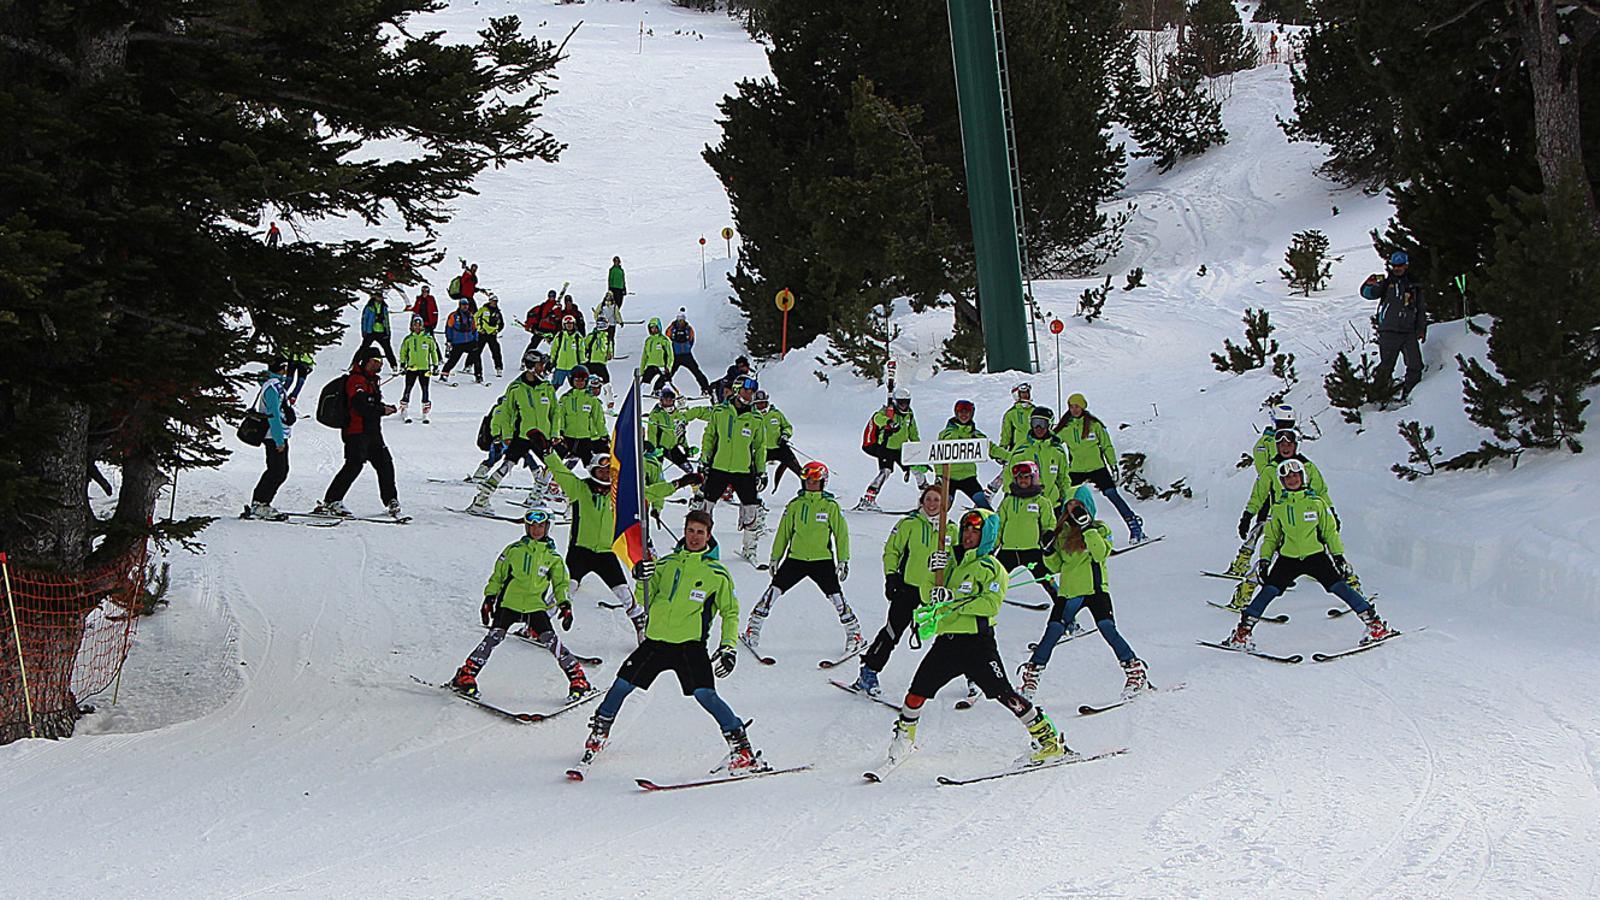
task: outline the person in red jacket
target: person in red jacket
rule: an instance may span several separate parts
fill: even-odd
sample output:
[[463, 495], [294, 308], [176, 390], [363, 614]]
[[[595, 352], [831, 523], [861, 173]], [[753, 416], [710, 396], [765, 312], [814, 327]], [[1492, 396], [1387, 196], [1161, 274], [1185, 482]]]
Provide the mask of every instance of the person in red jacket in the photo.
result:
[[399, 518], [403, 517], [397, 497], [393, 459], [384, 442], [381, 429], [381, 417], [397, 413], [397, 407], [383, 403], [378, 376], [385, 361], [378, 347], [368, 347], [360, 351], [346, 381], [345, 392], [349, 414], [347, 424], [340, 430], [344, 448], [344, 464], [331, 481], [322, 500], [314, 510], [317, 514], [347, 517], [353, 515], [343, 502], [343, 498], [365, 465], [370, 462], [379, 482], [380, 497], [390, 515]]
[[533, 336], [529, 348], [536, 349], [542, 341], [559, 331], [562, 305], [555, 290], [550, 290], [543, 302], [530, 309], [523, 323], [523, 328]]
[[436, 335], [439, 318], [438, 305], [429, 285], [424, 284], [419, 294], [410, 306], [406, 307], [406, 311], [422, 318], [425, 331], [432, 335]]
[[468, 300], [474, 314], [477, 306], [475, 296], [479, 288], [477, 270], [477, 264], [466, 265], [463, 260], [464, 268], [460, 276], [460, 296]]

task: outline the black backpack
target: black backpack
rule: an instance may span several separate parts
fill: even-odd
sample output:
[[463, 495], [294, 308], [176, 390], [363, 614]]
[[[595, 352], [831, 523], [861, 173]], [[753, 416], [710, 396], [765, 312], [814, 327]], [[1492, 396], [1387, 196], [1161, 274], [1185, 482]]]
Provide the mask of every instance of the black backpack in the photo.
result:
[[477, 445], [479, 450], [487, 452], [493, 444], [491, 421], [493, 414], [493, 409], [482, 418], [477, 436]]
[[350, 413], [347, 386], [349, 375], [345, 374], [327, 383], [320, 391], [316, 408], [315, 417], [318, 422], [330, 428], [343, 429], [350, 425]]

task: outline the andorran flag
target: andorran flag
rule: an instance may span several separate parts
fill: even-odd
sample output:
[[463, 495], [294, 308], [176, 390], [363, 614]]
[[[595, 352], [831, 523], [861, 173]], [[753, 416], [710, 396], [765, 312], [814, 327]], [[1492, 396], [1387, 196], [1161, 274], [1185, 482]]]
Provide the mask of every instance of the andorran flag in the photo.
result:
[[612, 435], [612, 499], [615, 512], [615, 529], [612, 550], [628, 570], [645, 557], [647, 509], [645, 505], [641, 384], [636, 372], [632, 384], [616, 422]]

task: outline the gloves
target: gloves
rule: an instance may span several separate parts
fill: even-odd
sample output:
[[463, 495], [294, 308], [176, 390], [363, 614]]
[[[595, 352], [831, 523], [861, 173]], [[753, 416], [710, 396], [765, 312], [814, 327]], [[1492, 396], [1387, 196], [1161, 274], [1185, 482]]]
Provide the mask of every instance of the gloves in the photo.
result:
[[1264, 558], [1257, 561], [1256, 568], [1257, 579], [1259, 583], [1265, 584], [1271, 568], [1271, 562]]
[[713, 674], [719, 678], [725, 678], [734, 670], [736, 662], [736, 648], [730, 645], [720, 646], [711, 659]]
[[529, 432], [527, 437], [532, 449], [538, 457], [543, 458], [548, 452], [550, 448], [550, 440], [540, 431], [536, 429]]
[[758, 493], [765, 493], [769, 484], [769, 477], [764, 471], [756, 476], [756, 489]]
[[929, 598], [929, 604], [932, 605], [947, 603], [953, 600], [953, 593], [949, 588], [941, 586], [937, 586], [930, 589]]
[[484, 597], [483, 603], [481, 607], [481, 623], [487, 629], [491, 624], [493, 613], [497, 604], [497, 597], [493, 595], [489, 595]]
[[652, 559], [643, 559], [633, 567], [633, 575], [636, 581], [647, 580], [654, 575], [656, 568], [656, 562]]
[[949, 554], [945, 551], [936, 551], [929, 556], [928, 565], [930, 571], [936, 571], [944, 569], [949, 565]]
[[897, 572], [888, 572], [885, 577], [885, 593], [886, 599], [891, 599], [905, 588], [905, 584], [903, 576]]
[[1353, 576], [1353, 569], [1343, 555], [1334, 555], [1333, 560], [1336, 567], [1341, 575], [1347, 580]]
[[698, 472], [689, 472], [672, 482], [674, 486], [679, 488], [693, 486], [697, 486], [703, 483], [705, 479], [703, 474]]
[[849, 564], [847, 560], [841, 560], [836, 563], [836, 571], [837, 577], [840, 582], [844, 582], [848, 579], [849, 569]]
[[560, 620], [560, 624], [563, 631], [569, 631], [573, 623], [573, 610], [570, 602], [560, 604], [558, 608]]
[[1247, 509], [1241, 515], [1238, 526], [1238, 533], [1241, 540], [1247, 539], [1251, 524], [1252, 517]]
[[1054, 529], [1050, 529], [1043, 532], [1040, 539], [1040, 546], [1043, 548], [1052, 548], [1056, 537], [1056, 533]]

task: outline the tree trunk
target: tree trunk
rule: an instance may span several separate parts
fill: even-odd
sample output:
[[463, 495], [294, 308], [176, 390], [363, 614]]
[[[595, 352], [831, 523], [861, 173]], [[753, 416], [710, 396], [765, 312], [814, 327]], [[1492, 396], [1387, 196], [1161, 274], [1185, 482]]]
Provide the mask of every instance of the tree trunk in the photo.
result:
[[[29, 533], [23, 538], [19, 550], [24, 558], [44, 563], [63, 571], [76, 571], [82, 568], [90, 550], [92, 538], [90, 527], [92, 516], [88, 502], [88, 440], [90, 413], [88, 406], [79, 401], [53, 405], [60, 416], [60, 429], [30, 462], [30, 470], [43, 482], [48, 500], [37, 510], [25, 518]], [[46, 414], [35, 404], [30, 414]]]
[[138, 452], [123, 458], [121, 465], [121, 480], [117, 506], [108, 523], [109, 538], [93, 553], [96, 560], [108, 560], [119, 557], [131, 549], [133, 543], [145, 540], [159, 493], [169, 482], [169, 478], [145, 452]]
[[8, 608], [0, 607], [0, 623], [6, 629], [0, 640], [0, 745], [31, 736], [54, 739], [71, 736], [79, 714], [77, 700], [70, 688], [88, 609], [76, 618], [76, 627], [63, 627], [62, 615], [45, 616], [19, 611], [20, 634], [25, 651], [28, 691], [32, 701], [32, 728], [30, 728]]
[[1576, 177], [1578, 194], [1591, 229], [1600, 235], [1600, 220], [1591, 182], [1584, 164], [1580, 115], [1579, 61], [1585, 44], [1593, 39], [1597, 25], [1594, 17], [1582, 11], [1574, 12], [1576, 27], [1564, 37], [1563, 24], [1554, 0], [1508, 0], [1516, 19], [1533, 95], [1537, 159], [1545, 190], [1551, 190], [1565, 178]]

